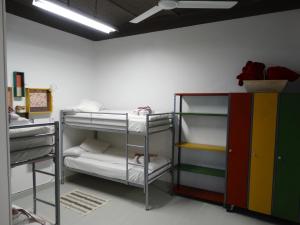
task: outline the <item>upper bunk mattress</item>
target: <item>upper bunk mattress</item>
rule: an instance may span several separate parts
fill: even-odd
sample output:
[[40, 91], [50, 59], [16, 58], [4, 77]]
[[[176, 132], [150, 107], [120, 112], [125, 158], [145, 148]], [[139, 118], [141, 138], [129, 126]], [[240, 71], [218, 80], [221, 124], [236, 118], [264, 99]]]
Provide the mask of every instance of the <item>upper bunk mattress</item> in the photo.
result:
[[[125, 113], [128, 113], [128, 130], [131, 132], [145, 133], [146, 131], [147, 121], [146, 116], [133, 114], [127, 111], [121, 111], [103, 110], [98, 113], [69, 112], [64, 115], [64, 123], [68, 125], [78, 126], [82, 127], [91, 128], [123, 130], [126, 128], [127, 122]], [[171, 125], [171, 119], [170, 114], [160, 114], [156, 115], [149, 116], [149, 127], [151, 127], [151, 131], [158, 131], [169, 128]]]
[[55, 143], [53, 135], [49, 136], [41, 136], [43, 135], [54, 134], [54, 126], [39, 126], [37, 127], [28, 127], [12, 129], [9, 130], [10, 144], [10, 153], [11, 163], [23, 162], [29, 160], [31, 160], [45, 156], [52, 152], [54, 148], [51, 146]]

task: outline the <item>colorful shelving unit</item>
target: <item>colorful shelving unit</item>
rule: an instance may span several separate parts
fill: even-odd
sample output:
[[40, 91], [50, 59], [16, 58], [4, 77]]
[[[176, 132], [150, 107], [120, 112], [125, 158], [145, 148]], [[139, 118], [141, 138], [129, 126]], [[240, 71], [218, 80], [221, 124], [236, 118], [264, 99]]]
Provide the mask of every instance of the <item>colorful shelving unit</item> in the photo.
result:
[[[263, 214], [269, 215], [300, 224], [300, 216], [300, 135], [299, 129], [300, 125], [300, 93], [233, 93], [227, 94], [221, 93], [176, 93], [174, 104], [174, 113], [178, 119], [178, 141], [175, 145], [178, 154], [177, 173], [177, 184], [174, 188], [175, 193], [180, 195], [211, 202], [223, 204], [231, 211], [236, 207]], [[219, 117], [226, 119], [228, 124], [226, 146], [184, 141], [183, 126], [191, 133], [196, 131], [182, 122], [191, 117], [198, 118], [207, 118], [206, 126], [212, 121], [220, 121]], [[186, 110], [186, 106], [183, 107], [183, 98], [188, 97], [194, 98], [201, 97], [228, 97], [228, 113], [217, 110]], [[195, 181], [201, 173], [201, 179], [206, 176], [213, 177], [226, 180], [224, 193], [201, 189], [183, 184], [182, 179], [187, 173], [195, 175]], [[197, 164], [198, 158], [192, 158], [191, 163], [182, 160], [184, 154], [197, 154], [201, 153], [214, 154], [212, 160], [219, 154], [225, 154], [226, 158], [225, 169]], [[201, 123], [196, 123], [191, 126], [197, 126]], [[179, 107], [177, 104], [179, 97]]]
[[[185, 154], [186, 151], [196, 151], [213, 152], [219, 154], [226, 154], [226, 146], [215, 145], [203, 143], [192, 143], [184, 141], [183, 134], [182, 123], [184, 118], [189, 116], [200, 117], [224, 117], [227, 121], [228, 113], [228, 106], [226, 106], [226, 112], [221, 112], [207, 111], [203, 112], [185, 111], [183, 109], [183, 99], [186, 97], [191, 97], [195, 98], [200, 97], [229, 97], [229, 94], [225, 93], [176, 93], [174, 99], [174, 113], [178, 118], [178, 142], [176, 145], [178, 162], [176, 167], [177, 171], [177, 184], [174, 188], [174, 192], [180, 195], [197, 199], [206, 201], [211, 202], [222, 204], [224, 203], [224, 193], [214, 192], [216, 191], [205, 190], [189, 186], [183, 185], [181, 182], [181, 178], [182, 172], [186, 172], [191, 173], [196, 175], [199, 174], [221, 178], [225, 180], [226, 174], [226, 169], [215, 168], [212, 166], [195, 165], [191, 163], [182, 162], [182, 154]], [[179, 99], [179, 107], [176, 106]]]

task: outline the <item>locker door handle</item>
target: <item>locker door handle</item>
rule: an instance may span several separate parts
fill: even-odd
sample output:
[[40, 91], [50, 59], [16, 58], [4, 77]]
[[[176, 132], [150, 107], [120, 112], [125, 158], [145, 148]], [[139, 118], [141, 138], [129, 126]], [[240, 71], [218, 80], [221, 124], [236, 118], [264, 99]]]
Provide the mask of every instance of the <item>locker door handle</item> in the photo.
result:
[[256, 155], [255, 151], [253, 151], [252, 154], [253, 157], [257, 158], [257, 153]]
[[277, 156], [278, 160], [282, 160], [282, 156], [278, 156], [278, 158]]
[[230, 153], [234, 150], [231, 149], [229, 149], [229, 153]]

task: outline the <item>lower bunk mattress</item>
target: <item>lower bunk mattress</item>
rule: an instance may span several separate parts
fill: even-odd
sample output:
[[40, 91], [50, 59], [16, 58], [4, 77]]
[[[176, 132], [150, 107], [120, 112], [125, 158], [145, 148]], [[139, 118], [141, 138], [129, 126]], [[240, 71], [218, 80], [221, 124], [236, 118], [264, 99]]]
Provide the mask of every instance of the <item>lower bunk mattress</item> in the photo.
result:
[[[103, 153], [89, 153], [85, 152], [78, 146], [67, 150], [64, 159], [64, 165], [68, 168], [75, 171], [97, 176], [110, 178], [119, 180], [126, 181], [126, 164], [125, 151], [120, 149], [110, 149]], [[157, 156], [150, 159], [149, 166], [148, 165], [149, 180], [153, 179], [157, 177], [167, 171], [171, 166], [171, 161], [166, 158]], [[128, 181], [135, 184], [142, 185], [144, 184], [144, 175], [143, 158], [141, 158], [137, 161], [141, 164], [139, 166], [135, 165], [128, 165], [129, 177]], [[129, 156], [129, 163], [137, 163], [133, 152]]]
[[[54, 138], [54, 126], [39, 126], [38, 127], [18, 128], [9, 130], [10, 144], [10, 152], [11, 164], [15, 163], [22, 162], [39, 158], [47, 155], [52, 152], [55, 148], [51, 146], [55, 143]], [[51, 136], [41, 136], [49, 134]]]

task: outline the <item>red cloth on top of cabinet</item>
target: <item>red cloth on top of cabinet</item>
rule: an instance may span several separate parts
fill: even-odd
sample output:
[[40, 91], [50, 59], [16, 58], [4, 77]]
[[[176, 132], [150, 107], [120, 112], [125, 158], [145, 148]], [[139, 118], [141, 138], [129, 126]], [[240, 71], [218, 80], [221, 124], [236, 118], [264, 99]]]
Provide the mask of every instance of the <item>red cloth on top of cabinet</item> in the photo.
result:
[[242, 86], [244, 80], [263, 80], [264, 78], [264, 74], [265, 64], [258, 62], [256, 62], [248, 61], [244, 67], [243, 66], [242, 73], [236, 77], [239, 79], [239, 85]]
[[267, 70], [266, 79], [271, 80], [284, 80], [293, 81], [297, 80], [300, 76], [299, 74], [287, 68], [278, 66], [274, 66], [276, 67], [269, 67]]

